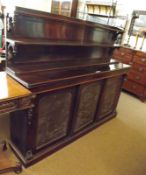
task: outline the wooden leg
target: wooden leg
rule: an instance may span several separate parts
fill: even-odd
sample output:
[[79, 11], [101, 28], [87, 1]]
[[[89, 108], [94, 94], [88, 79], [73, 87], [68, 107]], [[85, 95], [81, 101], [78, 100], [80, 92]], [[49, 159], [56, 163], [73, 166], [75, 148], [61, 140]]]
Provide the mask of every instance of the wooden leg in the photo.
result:
[[5, 139], [4, 142], [3, 140], [1, 144], [2, 146], [2, 150], [5, 151], [7, 150], [7, 145]]
[[7, 147], [6, 141], [1, 141], [0, 146], [1, 150], [0, 148], [0, 174], [13, 171], [18, 174], [19, 173], [23, 172], [22, 171], [22, 164], [11, 159], [12, 153]]

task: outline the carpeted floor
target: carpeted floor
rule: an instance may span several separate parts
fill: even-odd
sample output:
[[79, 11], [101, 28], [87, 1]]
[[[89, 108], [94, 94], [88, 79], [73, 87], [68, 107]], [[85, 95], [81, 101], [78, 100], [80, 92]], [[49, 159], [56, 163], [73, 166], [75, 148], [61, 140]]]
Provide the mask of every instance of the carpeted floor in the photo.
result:
[[[32, 166], [28, 168], [23, 170], [22, 175], [146, 175], [146, 103], [143, 103], [139, 100], [125, 93], [121, 93], [120, 100], [117, 109], [118, 114], [117, 117], [109, 121], [88, 134], [69, 145], [58, 151], [47, 158]], [[8, 120], [9, 119], [5, 119], [5, 121], [0, 122], [0, 128], [6, 127]], [[12, 175], [15, 173], [6, 173], [6, 175]], [[6, 132], [8, 134], [7, 130]]]

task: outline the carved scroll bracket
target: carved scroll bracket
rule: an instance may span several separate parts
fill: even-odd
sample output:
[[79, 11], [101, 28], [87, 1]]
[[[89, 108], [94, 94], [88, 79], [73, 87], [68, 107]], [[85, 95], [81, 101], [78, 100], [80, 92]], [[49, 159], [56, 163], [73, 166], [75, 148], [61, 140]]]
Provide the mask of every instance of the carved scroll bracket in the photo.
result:
[[115, 34], [114, 36], [113, 34], [113, 40], [115, 40], [115, 44], [120, 44], [121, 42], [123, 32], [119, 31], [118, 30]]
[[7, 47], [6, 45], [7, 49], [7, 59], [9, 63], [13, 61], [16, 55], [17, 51], [17, 47], [15, 43], [16, 42], [13, 42], [9, 43], [11, 42], [7, 43]]
[[33, 113], [33, 109], [31, 107], [28, 111], [28, 115], [27, 122], [30, 127], [32, 124]]
[[14, 16], [12, 14], [11, 17], [9, 13], [8, 12], [6, 19], [6, 28], [7, 32], [9, 32], [13, 33], [15, 30], [15, 23], [16, 21]]

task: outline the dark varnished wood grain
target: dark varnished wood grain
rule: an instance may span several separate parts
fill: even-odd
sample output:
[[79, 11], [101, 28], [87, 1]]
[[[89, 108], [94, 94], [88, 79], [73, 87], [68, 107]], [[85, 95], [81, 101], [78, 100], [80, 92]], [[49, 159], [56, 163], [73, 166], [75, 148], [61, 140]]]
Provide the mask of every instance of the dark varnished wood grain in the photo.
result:
[[[72, 83], [77, 81], [75, 80], [80, 80], [80, 82], [90, 79], [90, 77], [98, 79], [101, 77], [107, 76], [111, 74], [116, 74], [121, 72], [125, 72], [128, 68], [129, 70], [129, 66], [123, 65], [119, 63], [115, 63], [117, 64], [112, 64], [109, 66], [107, 65], [97, 68], [98, 67], [82, 68], [80, 66], [80, 70], [79, 68], [75, 70], [70, 69], [68, 70], [63, 70], [65, 69], [60, 70], [50, 71], [46, 71], [36, 72], [32, 74], [23, 74], [17, 75], [9, 74], [12, 76], [28, 88], [34, 88], [41, 85], [45, 85], [46, 84], [51, 85], [51, 83], [57, 83], [66, 81], [70, 81]], [[117, 72], [115, 72], [116, 71], [117, 69]]]
[[[34, 38], [47, 39], [51, 40], [56, 39], [54, 40], [71, 41], [79, 41], [77, 42], [90, 41], [92, 42], [97, 41], [95, 42], [100, 41], [102, 37], [104, 43], [106, 40], [109, 44], [111, 40], [115, 41], [111, 38], [117, 33], [115, 32], [122, 32], [120, 29], [106, 25], [98, 24], [81, 20], [74, 18], [65, 17], [47, 13], [45, 12], [17, 7], [16, 6], [14, 13], [14, 17], [13, 14], [9, 13], [7, 19], [7, 24], [11, 24], [7, 28], [7, 34], [9, 38], [14, 37], [19, 38], [23, 37]], [[101, 35], [96, 35], [99, 31]], [[104, 35], [102, 35], [103, 31], [105, 32]], [[16, 24], [12, 25], [14, 21], [15, 23]], [[9, 19], [12, 17], [12, 20]]]
[[129, 67], [111, 59], [112, 53], [115, 47], [114, 43], [118, 34], [122, 32], [120, 29], [106, 25], [98, 24], [91, 22], [83, 21], [78, 19], [60, 16], [34, 10], [16, 7], [13, 15], [9, 13], [6, 19], [6, 39], [7, 65], [6, 69], [7, 73], [24, 86], [28, 88], [35, 96], [34, 103], [34, 107], [29, 109], [25, 109], [11, 113], [11, 139], [13, 148], [26, 167], [45, 156], [51, 153], [89, 131], [109, 119], [115, 116], [116, 107], [120, 93], [122, 84]]

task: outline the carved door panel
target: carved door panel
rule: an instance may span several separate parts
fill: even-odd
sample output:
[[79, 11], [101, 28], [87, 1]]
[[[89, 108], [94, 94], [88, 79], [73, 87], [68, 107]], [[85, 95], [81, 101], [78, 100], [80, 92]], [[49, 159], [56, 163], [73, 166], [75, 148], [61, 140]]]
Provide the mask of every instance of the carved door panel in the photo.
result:
[[105, 117], [109, 114], [115, 111], [115, 108], [117, 104], [120, 93], [123, 80], [123, 77], [121, 76], [117, 76], [119, 77], [113, 77], [105, 80], [104, 89], [103, 87], [102, 94], [98, 108], [97, 117], [96, 115], [97, 119], [101, 119]]
[[74, 128], [74, 132], [76, 132], [87, 126], [93, 122], [95, 116], [96, 108], [100, 93], [102, 85], [102, 81], [98, 81], [98, 82], [91, 83], [89, 84], [81, 85], [79, 89], [78, 97], [78, 101], [77, 108], [75, 114], [75, 119]]
[[38, 122], [36, 138], [36, 146], [38, 149], [44, 146], [60, 139], [61, 138], [66, 136], [67, 134], [69, 122], [71, 114], [71, 110], [73, 99], [74, 93], [73, 89], [65, 89], [67, 90], [62, 90], [54, 92], [55, 93], [50, 93], [42, 95], [39, 96], [38, 109]]

